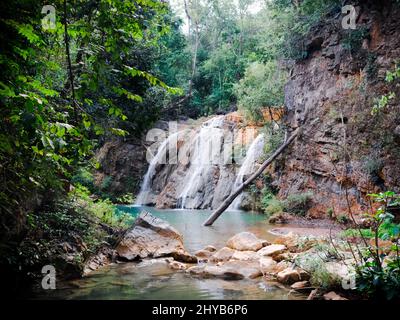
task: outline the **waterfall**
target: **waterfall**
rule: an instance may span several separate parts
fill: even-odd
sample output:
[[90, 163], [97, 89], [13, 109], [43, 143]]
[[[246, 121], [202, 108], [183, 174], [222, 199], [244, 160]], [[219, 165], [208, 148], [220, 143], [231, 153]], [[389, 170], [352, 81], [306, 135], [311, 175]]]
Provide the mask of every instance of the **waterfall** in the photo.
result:
[[207, 121], [202, 126], [200, 130], [194, 138], [192, 142], [194, 148], [193, 153], [191, 156], [190, 165], [183, 183], [184, 188], [183, 189], [179, 196], [181, 209], [187, 208], [189, 209], [193, 209], [193, 205], [187, 203], [187, 199], [192, 200], [196, 198], [198, 192], [200, 192], [206, 181], [212, 173], [213, 166], [221, 163], [221, 147], [223, 143], [223, 130], [220, 128], [223, 124], [224, 120], [224, 116], [220, 116]]
[[[253, 173], [255, 168], [256, 163], [263, 153], [264, 139], [264, 134], [260, 134], [254, 140], [247, 151], [245, 159], [240, 169], [235, 181], [232, 191], [236, 190], [244, 181], [245, 176]], [[241, 193], [234, 201], [228, 209], [235, 210], [239, 210], [243, 197], [243, 193]]]
[[[234, 116], [216, 116], [200, 124], [182, 123], [178, 133], [172, 134], [158, 145], [158, 149], [154, 152], [155, 156], [149, 162], [149, 167], [146, 173], [136, 202], [137, 206], [154, 204], [158, 207], [163, 208], [198, 209], [210, 209], [218, 207], [221, 202], [228, 197], [234, 189], [242, 183], [246, 176], [254, 172], [256, 164], [263, 151], [264, 135], [255, 136], [256, 129], [247, 127]], [[256, 137], [247, 148], [247, 152], [240, 170], [232, 161], [235, 156], [235, 146], [242, 147], [244, 142], [248, 146], [248, 138]], [[230, 208], [238, 209], [242, 201], [241, 195]], [[173, 150], [173, 157], [171, 162], [171, 150]], [[164, 162], [169, 159], [168, 163]]]
[[179, 132], [170, 135], [167, 139], [165, 139], [158, 149], [155, 157], [151, 161], [148, 169], [143, 181], [140, 192], [135, 204], [139, 206], [142, 205], [146, 205], [148, 200], [148, 196], [152, 191], [151, 187], [153, 178], [156, 173], [156, 169], [157, 165], [162, 164], [162, 161], [166, 161], [166, 156], [169, 149], [170, 142], [175, 143], [178, 136]]

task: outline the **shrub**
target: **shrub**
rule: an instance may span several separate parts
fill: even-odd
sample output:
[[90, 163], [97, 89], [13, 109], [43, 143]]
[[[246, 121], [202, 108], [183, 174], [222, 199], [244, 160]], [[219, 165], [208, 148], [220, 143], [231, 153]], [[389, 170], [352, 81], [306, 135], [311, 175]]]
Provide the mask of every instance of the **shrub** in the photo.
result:
[[370, 229], [359, 229], [361, 230], [353, 229], [348, 229], [340, 233], [341, 238], [342, 237], [351, 238], [355, 237], [357, 238], [362, 236], [362, 237], [370, 239], [374, 237], [374, 234], [372, 230]]
[[350, 222], [350, 219], [346, 213], [341, 213], [343, 214], [339, 214], [337, 217], [337, 221], [342, 224], [346, 224]]
[[292, 194], [288, 196], [286, 200], [283, 201], [285, 211], [299, 215], [304, 216], [308, 210], [311, 201], [313, 196], [313, 192], [305, 192], [307, 193], [296, 194]]
[[282, 206], [282, 202], [278, 200], [274, 197], [274, 198], [269, 200], [267, 203], [267, 205], [264, 210], [267, 215], [271, 215], [279, 213], [281, 213], [284, 211], [284, 207]]
[[128, 215], [122, 214], [119, 212], [109, 199], [93, 199], [90, 194], [89, 190], [85, 187], [78, 184], [73, 191], [69, 195], [75, 206], [84, 210], [85, 210], [92, 215], [98, 218], [103, 222], [112, 226], [119, 227], [124, 227], [128, 226], [132, 219]]
[[[106, 241], [114, 240], [98, 225], [96, 220], [85, 210], [77, 206], [70, 200], [64, 200], [57, 203], [51, 208], [45, 208], [37, 212], [32, 212], [27, 215], [27, 222], [23, 241], [2, 248], [4, 254], [0, 258], [2, 265], [8, 266], [12, 272], [19, 272], [27, 281], [38, 276], [43, 265], [50, 264], [54, 265], [60, 274], [64, 271], [69, 272], [73, 274], [81, 272], [82, 262], [92, 254], [96, 252]], [[66, 254], [64, 245], [73, 246], [68, 255], [73, 257], [73, 261], [66, 261]]]
[[[365, 241], [368, 245], [365, 249], [360, 263], [356, 264], [357, 280], [357, 290], [368, 297], [379, 299], [400, 299], [400, 237], [400, 225], [394, 223], [394, 217], [390, 212], [391, 208], [398, 206], [400, 203], [400, 196], [393, 192], [389, 191], [381, 193], [368, 195], [373, 198], [373, 200], [381, 205], [376, 212], [370, 215], [373, 222], [371, 227], [372, 237], [375, 240], [373, 245]], [[383, 250], [379, 239], [388, 241], [392, 245]], [[367, 238], [362, 234], [363, 239]]]
[[326, 267], [326, 261], [328, 261], [331, 254], [331, 248], [316, 248], [317, 252], [313, 253], [307, 252], [309, 253], [299, 255], [295, 260], [295, 263], [311, 275], [310, 282], [313, 286], [325, 289], [328, 289], [336, 287], [340, 284], [341, 279], [337, 278], [331, 273], [330, 273]]
[[332, 208], [328, 208], [326, 214], [327, 212], [328, 217], [331, 218], [334, 216], [334, 209]]
[[74, 185], [78, 184], [83, 186], [87, 188], [93, 193], [95, 192], [94, 178], [92, 173], [86, 168], [80, 168], [76, 174], [72, 177], [71, 182]]
[[265, 213], [269, 215], [285, 212], [292, 213], [297, 215], [304, 216], [308, 210], [313, 196], [313, 192], [309, 192], [298, 194], [294, 194], [290, 195], [284, 200], [280, 200], [276, 198], [276, 196], [267, 189], [264, 190], [264, 195], [262, 200], [262, 204], [264, 208]]
[[135, 199], [134, 195], [131, 193], [127, 193], [129, 194], [122, 195], [122, 196], [117, 198], [116, 201], [119, 204], [130, 204], [134, 203]]

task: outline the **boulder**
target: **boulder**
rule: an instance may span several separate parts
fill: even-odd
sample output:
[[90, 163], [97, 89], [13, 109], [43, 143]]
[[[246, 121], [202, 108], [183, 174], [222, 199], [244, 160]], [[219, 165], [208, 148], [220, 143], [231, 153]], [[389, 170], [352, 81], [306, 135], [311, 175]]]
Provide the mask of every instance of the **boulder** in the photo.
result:
[[188, 273], [192, 275], [200, 276], [204, 275], [204, 272], [205, 266], [191, 266], [193, 267], [189, 267], [186, 271]]
[[275, 257], [282, 253], [286, 250], [286, 246], [285, 245], [277, 244], [273, 244], [263, 248], [256, 252], [261, 256], [268, 256]]
[[206, 277], [214, 277], [223, 279], [228, 280], [240, 280], [244, 278], [244, 276], [237, 270], [232, 268], [221, 266], [210, 265], [205, 267], [204, 270], [203, 276]]
[[108, 265], [115, 260], [116, 252], [108, 246], [102, 246], [104, 247], [100, 248], [96, 255], [90, 257], [85, 263], [83, 269], [83, 274], [84, 276], [100, 268]]
[[216, 265], [209, 264], [201, 266], [194, 266], [187, 269], [186, 272], [192, 275], [197, 276], [204, 278], [218, 278], [226, 280], [240, 280], [246, 278], [253, 279], [263, 275], [259, 267], [258, 262], [254, 261], [229, 261], [227, 262], [221, 262]]
[[275, 239], [274, 243], [286, 246], [287, 249], [291, 252], [296, 252], [298, 247], [298, 237], [294, 234], [291, 232], [286, 235], [281, 236]]
[[213, 254], [213, 253], [207, 250], [203, 249], [201, 250], [200, 250], [196, 252], [195, 251], [195, 256], [200, 259], [204, 260], [208, 260]]
[[349, 300], [345, 298], [332, 291], [323, 295], [324, 300], [336, 300], [334, 301], [341, 300]]
[[286, 261], [281, 261], [278, 263], [277, 264], [275, 268], [275, 272], [279, 273], [280, 272], [288, 268], [290, 268], [291, 265], [292, 264]]
[[268, 221], [271, 224], [284, 224], [288, 223], [289, 220], [293, 219], [291, 215], [287, 213], [279, 212], [280, 213], [276, 213], [271, 216]]
[[308, 272], [302, 269], [298, 269], [298, 272], [300, 276], [301, 281], [309, 281], [311, 277], [311, 276]]
[[308, 297], [307, 296], [307, 300], [315, 300], [319, 298], [320, 297], [320, 293], [318, 288], [313, 290], [312, 290]]
[[298, 254], [296, 253], [285, 252], [274, 256], [274, 260], [278, 262], [285, 261], [294, 261]]
[[344, 279], [348, 278], [349, 274], [351, 274], [351, 273], [348, 266], [341, 262], [337, 262], [331, 261], [333, 262], [326, 262], [325, 265], [327, 271], [330, 275], [333, 281], [337, 281], [339, 283]]
[[209, 260], [215, 262], [226, 261], [230, 260], [233, 255], [235, 252], [236, 251], [232, 249], [227, 247], [223, 247], [223, 248], [214, 253]]
[[265, 247], [271, 244], [269, 241], [262, 239], [261, 239], [263, 247]]
[[286, 269], [282, 271], [277, 274], [277, 280], [281, 283], [289, 285], [296, 283], [294, 282], [298, 282], [301, 280], [299, 272], [297, 270], [289, 268]]
[[174, 258], [175, 260], [187, 263], [196, 263], [198, 262], [198, 258], [185, 251], [179, 251], [175, 252], [172, 252], [170, 256]]
[[235, 260], [246, 261], [252, 261], [257, 260], [261, 257], [260, 256], [257, 252], [251, 251], [235, 251], [231, 258], [231, 259]]
[[256, 251], [260, 250], [263, 246], [264, 242], [263, 240], [257, 238], [253, 233], [247, 232], [244, 232], [237, 234], [231, 238], [227, 241], [227, 247], [228, 247], [235, 250], [244, 251]]
[[245, 278], [253, 279], [262, 276], [262, 273], [259, 267], [259, 263], [254, 261], [230, 261], [222, 263], [215, 266], [213, 265], [207, 265], [204, 269], [204, 277], [215, 277], [232, 280], [239, 280]]
[[177, 261], [173, 261], [168, 264], [171, 269], [176, 270], [185, 270], [187, 269], [187, 265], [183, 263]]
[[185, 251], [182, 236], [174, 228], [164, 221], [153, 216], [149, 213], [144, 211], [137, 218], [133, 226], [129, 229], [116, 247], [116, 251], [120, 260], [129, 261], [139, 260], [145, 258], [172, 257], [176, 260], [180, 261], [193, 263], [197, 262], [197, 258], [192, 256]]
[[276, 272], [277, 263], [270, 257], [261, 257], [259, 260], [259, 265], [260, 269], [263, 274], [263, 275]]
[[295, 283], [291, 285], [291, 289], [296, 291], [299, 292], [309, 292], [313, 289], [308, 281], [302, 281], [298, 282], [295, 282]]

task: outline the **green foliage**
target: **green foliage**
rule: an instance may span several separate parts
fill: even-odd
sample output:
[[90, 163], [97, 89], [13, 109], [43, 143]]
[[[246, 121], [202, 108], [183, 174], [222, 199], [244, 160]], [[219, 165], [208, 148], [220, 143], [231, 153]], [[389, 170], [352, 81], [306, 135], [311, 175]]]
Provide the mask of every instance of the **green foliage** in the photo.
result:
[[373, 232], [371, 229], [359, 229], [361, 230], [353, 229], [348, 229], [342, 232], [341, 232], [340, 236], [348, 238], [352, 238], [356, 237], [356, 238], [360, 237], [360, 232], [362, 236], [363, 237], [369, 239], [373, 238], [374, 237], [374, 233]]
[[306, 58], [309, 54], [305, 44], [306, 36], [312, 27], [316, 25], [320, 22], [330, 13], [335, 13], [340, 11], [341, 5], [340, 1], [332, 0], [328, 1], [322, 0], [307, 0], [299, 2], [295, 2], [286, 0], [275, 0], [267, 3], [267, 8], [262, 14], [260, 18], [260, 23], [263, 29], [260, 33], [258, 50], [258, 54], [261, 55], [263, 61], [281, 58], [299, 60]]
[[282, 145], [284, 138], [284, 131], [282, 127], [276, 128], [276, 123], [272, 122], [267, 122], [262, 130], [266, 137], [266, 141], [264, 145], [264, 151], [265, 157], [269, 157], [274, 152]]
[[[29, 278], [33, 278], [39, 274], [42, 267], [47, 264], [52, 264], [60, 271], [69, 268], [69, 272], [73, 266], [78, 274], [82, 269], [82, 262], [97, 251], [104, 242], [111, 240], [107, 234], [92, 221], [93, 217], [73, 205], [69, 200], [58, 203], [51, 211], [45, 210], [35, 213], [29, 213], [27, 216], [27, 222], [24, 240], [13, 243], [3, 244], [2, 250], [1, 265], [10, 268], [11, 272], [19, 272]], [[64, 258], [68, 251], [75, 261], [69, 261], [69, 266], [68, 268]]]
[[245, 72], [245, 76], [239, 82], [235, 87], [235, 91], [237, 96], [239, 109], [243, 110], [247, 117], [253, 120], [258, 120], [262, 119], [262, 110], [267, 107], [279, 107], [283, 105], [284, 99], [284, 85], [286, 81], [286, 75], [282, 70], [278, 70], [277, 63], [274, 61], [269, 61], [266, 63], [254, 62], [249, 65]]
[[[383, 95], [378, 98], [374, 99], [374, 104], [372, 109], [371, 112], [372, 115], [376, 115], [380, 114], [383, 110], [387, 109], [396, 97], [396, 93], [392, 91], [391, 91], [387, 94]], [[400, 68], [396, 63], [396, 65], [393, 71], [387, 71], [385, 81], [388, 83], [393, 85], [393, 82], [395, 82], [394, 85], [396, 85], [397, 80], [400, 79]]]
[[79, 168], [78, 172], [74, 175], [73, 175], [71, 179], [71, 183], [74, 185], [81, 185], [87, 188], [91, 193], [95, 193], [96, 188], [94, 184], [94, 178], [92, 173], [89, 169], [85, 168]]
[[384, 268], [383, 268], [373, 259], [364, 263], [358, 270], [357, 285], [357, 289], [368, 297], [372, 297], [376, 299], [397, 300], [400, 298], [400, 261], [398, 257], [389, 260]]
[[116, 202], [119, 204], [131, 204], [135, 202], [135, 198], [133, 194], [129, 193], [116, 198]]
[[[64, 26], [63, 0], [51, 3], [58, 8], [56, 30], [43, 30], [41, 26], [42, 17], [37, 1], [20, 1], [0, 4], [0, 26], [2, 30], [0, 37], [0, 111], [1, 115], [0, 134], [0, 157], [2, 182], [0, 190], [1, 226], [8, 230], [7, 234], [25, 220], [17, 212], [24, 209], [24, 204], [37, 194], [46, 192], [50, 201], [65, 193], [73, 173], [80, 167], [86, 165], [91, 156], [100, 136], [109, 135], [125, 136], [129, 133], [139, 135], [159, 118], [161, 106], [146, 98], [152, 96], [152, 90], [157, 90], [165, 96], [183, 93], [179, 89], [170, 87], [152, 73], [157, 70], [155, 63], [159, 40], [170, 32], [171, 14], [168, 4], [153, 0], [128, 1], [100, 0], [67, 2], [66, 12], [68, 24]], [[82, 176], [89, 189], [94, 189], [89, 176]], [[72, 70], [66, 62], [67, 56], [71, 59]], [[68, 34], [65, 38], [65, 26]], [[70, 87], [73, 79], [74, 88]]]
[[336, 220], [341, 224], [348, 224], [350, 221], [350, 219], [346, 213], [342, 213], [340, 214], [336, 217]]
[[132, 217], [119, 211], [113, 204], [110, 200], [106, 199], [93, 199], [90, 194], [89, 190], [81, 185], [77, 184], [74, 189], [70, 194], [70, 197], [74, 204], [78, 208], [82, 209], [101, 220], [102, 222], [110, 225], [116, 227], [125, 227], [129, 226], [132, 222]]
[[276, 196], [267, 189], [264, 189], [263, 192], [262, 204], [266, 214], [271, 215], [284, 212], [301, 216], [304, 216], [309, 209], [310, 203], [313, 197], [313, 193], [309, 192], [298, 194], [293, 194], [289, 195], [286, 199], [282, 200], [277, 199]]
[[343, 37], [342, 42], [344, 48], [348, 50], [352, 53], [354, 53], [358, 52], [361, 48], [363, 40], [367, 38], [369, 35], [369, 31], [366, 27], [362, 27], [354, 30], [351, 29], [347, 31]]
[[270, 216], [275, 214], [282, 213], [284, 210], [284, 206], [283, 206], [281, 201], [280, 201], [274, 197], [270, 199], [266, 198], [263, 198], [262, 200], [262, 204], [265, 208], [264, 210], [267, 215]]
[[312, 286], [324, 289], [333, 289], [339, 287], [341, 283], [341, 279], [333, 274], [334, 273], [329, 272], [325, 263], [337, 257], [335, 251], [330, 245], [325, 244], [321, 244], [316, 246], [310, 251], [306, 253], [298, 255], [295, 259], [295, 263], [311, 275], [310, 282]]
[[[357, 289], [362, 293], [369, 297], [377, 299], [386, 299], [391, 300], [400, 298], [400, 257], [399, 253], [400, 237], [400, 225], [393, 222], [395, 217], [390, 213], [391, 208], [396, 207], [400, 204], [400, 196], [391, 191], [368, 195], [376, 202], [382, 205], [374, 213], [368, 216], [372, 221], [371, 233], [374, 244], [367, 247], [362, 258], [362, 262], [356, 265], [357, 277]], [[380, 247], [380, 239], [388, 241], [392, 245], [388, 248]]]

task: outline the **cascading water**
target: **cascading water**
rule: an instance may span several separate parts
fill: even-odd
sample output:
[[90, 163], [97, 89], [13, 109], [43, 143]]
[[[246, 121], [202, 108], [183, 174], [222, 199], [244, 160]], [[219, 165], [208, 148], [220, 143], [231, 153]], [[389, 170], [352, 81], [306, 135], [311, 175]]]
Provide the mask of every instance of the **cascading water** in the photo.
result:
[[151, 195], [152, 189], [152, 180], [156, 173], [157, 165], [162, 164], [162, 161], [166, 161], [166, 156], [169, 150], [171, 150], [170, 143], [174, 144], [174, 142], [176, 146], [177, 137], [178, 139], [179, 132], [170, 135], [167, 139], [165, 139], [158, 149], [156, 155], [152, 160], [150, 164], [146, 174], [144, 178], [140, 193], [135, 204], [138, 206], [148, 204], [148, 197], [150, 193]]
[[207, 121], [202, 126], [200, 130], [193, 140], [194, 149], [191, 157], [190, 164], [187, 174], [184, 180], [184, 188], [179, 195], [180, 207], [183, 208], [193, 209], [195, 206], [186, 200], [193, 200], [196, 196], [212, 173], [213, 166], [221, 164], [221, 150], [223, 143], [223, 139], [224, 133], [222, 127], [224, 120], [224, 116], [220, 116]]
[[[215, 209], [230, 195], [233, 190], [243, 182], [245, 176], [253, 172], [257, 161], [262, 153], [264, 140], [263, 134], [255, 137], [247, 149], [247, 154], [237, 175], [235, 172], [237, 168], [235, 164], [239, 162], [235, 157], [235, 147], [243, 148], [255, 134], [257, 130], [252, 127], [248, 128], [231, 115], [213, 117], [200, 125], [188, 123], [182, 123], [179, 132], [171, 135], [159, 145], [154, 157], [151, 161], [136, 202], [136, 206], [147, 205], [154, 205], [158, 208], [205, 209]], [[242, 201], [241, 195], [229, 209], [238, 209]], [[172, 145], [176, 147], [172, 150], [173, 155], [170, 154]], [[166, 164], [167, 156], [169, 160]]]
[[[256, 163], [263, 153], [264, 140], [264, 134], [260, 134], [254, 140], [247, 151], [245, 159], [240, 169], [235, 181], [232, 191], [236, 190], [244, 181], [245, 176], [253, 173], [255, 168]], [[241, 203], [243, 199], [243, 193], [241, 193], [234, 201], [229, 208], [231, 210], [239, 210]]]

